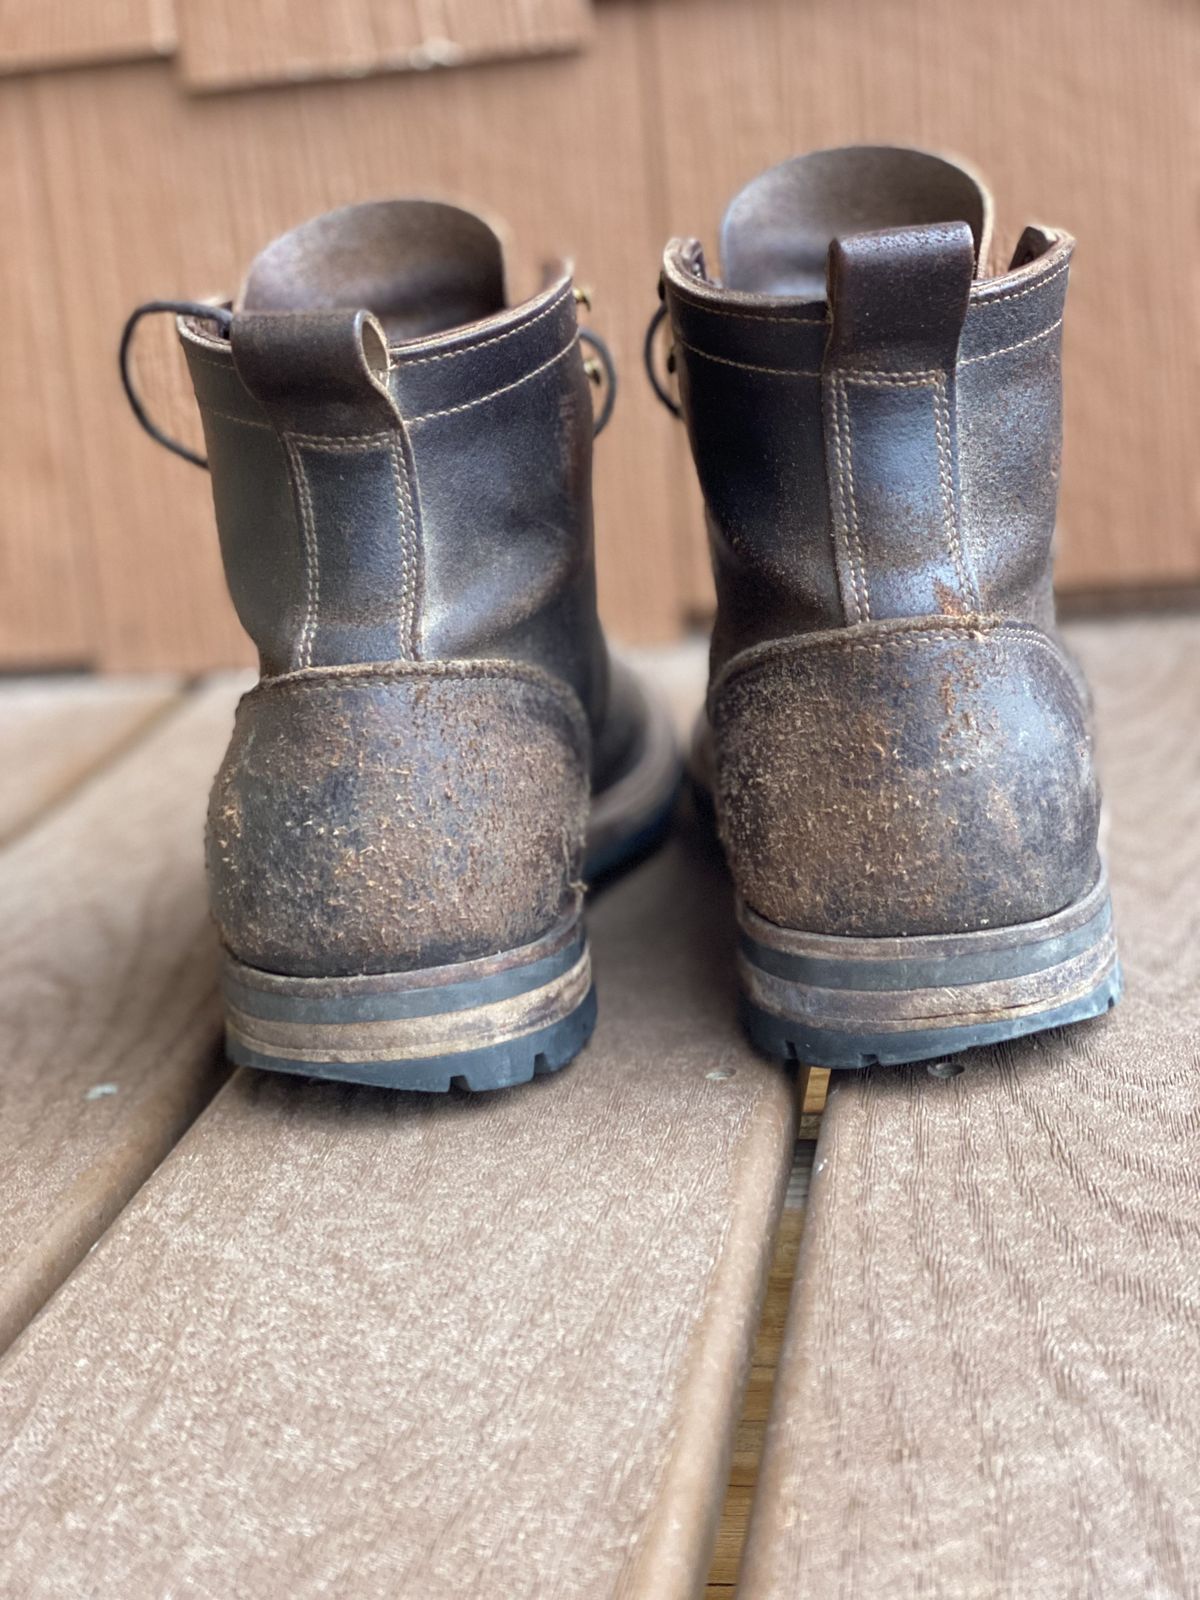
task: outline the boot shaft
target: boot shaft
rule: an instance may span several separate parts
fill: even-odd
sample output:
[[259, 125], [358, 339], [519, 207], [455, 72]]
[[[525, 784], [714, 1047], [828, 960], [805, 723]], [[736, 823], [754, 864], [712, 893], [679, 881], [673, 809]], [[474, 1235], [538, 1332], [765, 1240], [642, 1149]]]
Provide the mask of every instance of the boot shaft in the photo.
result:
[[530, 301], [506, 308], [501, 244], [486, 223], [452, 206], [402, 201], [351, 207], [307, 223], [268, 247], [250, 269], [225, 340], [197, 321], [180, 328], [203, 420], [223, 556], [233, 601], [270, 677], [301, 668], [399, 661], [509, 659], [549, 669], [574, 691], [595, 722], [603, 712], [606, 663], [596, 615], [591, 513], [592, 402], [580, 352], [570, 271], [560, 266]]
[[1060, 338], [1072, 241], [1066, 234], [1027, 228], [1007, 273], [987, 278], [992, 206], [984, 188], [963, 169], [922, 152], [870, 148], [822, 152], [784, 164], [753, 181], [731, 204], [722, 229], [723, 284], [709, 279], [698, 243], [673, 240], [664, 257], [663, 284], [674, 332], [682, 399], [708, 510], [718, 597], [714, 657], [719, 664], [749, 645], [802, 632], [891, 618], [989, 613], [1052, 626], [1051, 552], [1060, 456]]

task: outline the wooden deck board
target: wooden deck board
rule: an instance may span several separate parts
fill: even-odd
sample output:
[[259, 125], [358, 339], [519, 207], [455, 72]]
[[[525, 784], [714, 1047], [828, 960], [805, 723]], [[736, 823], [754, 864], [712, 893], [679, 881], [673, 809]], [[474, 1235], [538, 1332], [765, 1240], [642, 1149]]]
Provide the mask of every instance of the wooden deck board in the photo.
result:
[[592, 1597], [692, 1597], [704, 1586], [794, 1138], [793, 1093], [783, 1074], [748, 1051], [734, 1025], [729, 894], [713, 857], [684, 839], [598, 899], [591, 918], [601, 1004], [601, 1024], [589, 1051], [561, 1075], [494, 1096], [407, 1097], [242, 1074], [234, 1077], [0, 1364], [0, 1591], [36, 1595], [248, 1594]]
[[143, 678], [104, 680], [72, 676], [60, 678], [32, 678], [4, 684], [0, 689], [0, 846], [67, 795], [91, 773], [137, 737], [175, 698], [180, 690], [175, 680]]
[[[180, 702], [147, 735], [0, 854], [6, 912], [0, 930], [0, 1216], [0, 1350], [6, 1346], [87, 1251], [219, 1083], [218, 1019], [215, 996], [215, 938], [207, 920], [200, 838], [207, 787], [231, 727], [235, 688], [224, 683]], [[100, 729], [119, 739], [163, 703], [160, 691], [101, 693], [94, 686], [83, 695], [68, 690], [39, 724], [31, 696], [14, 742], [34, 753], [32, 784], [55, 799], [67, 775], [92, 767], [101, 752]], [[73, 728], [85, 702], [95, 715], [80, 740], [65, 739], [57, 761], [45, 730]]]
[[1076, 1597], [1193, 1597], [1200, 1560], [1200, 755], [1200, 621], [1164, 620], [1080, 628], [1073, 635], [1097, 691], [1102, 765], [1112, 822], [1109, 857], [1129, 993], [1104, 1021], [969, 1057], [962, 1075], [940, 1082], [920, 1069], [839, 1076], [829, 1094], [739, 1595], [742, 1600], [784, 1600], [871, 1595]]

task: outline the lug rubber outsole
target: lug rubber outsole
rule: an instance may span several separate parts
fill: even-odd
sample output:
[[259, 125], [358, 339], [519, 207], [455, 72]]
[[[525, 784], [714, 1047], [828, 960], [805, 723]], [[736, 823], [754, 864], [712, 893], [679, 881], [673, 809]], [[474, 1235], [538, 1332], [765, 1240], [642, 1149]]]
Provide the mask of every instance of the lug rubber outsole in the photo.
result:
[[743, 1025], [754, 1046], [771, 1056], [839, 1070], [927, 1061], [1099, 1016], [1117, 1004], [1122, 987], [1107, 883], [1103, 875], [1087, 896], [1059, 913], [1027, 924], [966, 934], [882, 939], [834, 937], [778, 928], [745, 907], [739, 909], [741, 935], [738, 959]]
[[253, 969], [227, 955], [223, 980], [227, 1055], [238, 1065], [338, 1081], [420, 1092], [444, 1092], [457, 1086], [482, 1091], [512, 1086], [565, 1067], [585, 1045], [595, 1025], [596, 1000], [581, 913], [578, 909], [542, 939], [519, 949], [466, 962], [414, 971], [335, 978], [290, 978]]

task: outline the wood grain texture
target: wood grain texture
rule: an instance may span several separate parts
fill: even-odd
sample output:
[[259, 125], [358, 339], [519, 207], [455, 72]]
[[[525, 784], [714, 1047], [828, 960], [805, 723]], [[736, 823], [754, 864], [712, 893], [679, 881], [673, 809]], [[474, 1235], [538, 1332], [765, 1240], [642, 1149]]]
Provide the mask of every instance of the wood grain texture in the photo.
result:
[[217, 1086], [221, 1075], [215, 979], [215, 936], [208, 920], [202, 873], [202, 824], [208, 785], [229, 733], [236, 690], [225, 684], [199, 693], [0, 855], [5, 907], [0, 965], [0, 1048], [5, 1064], [0, 1090], [0, 1350], [18, 1333], [88, 1250]]
[[[152, 296], [232, 292], [254, 253], [278, 231], [332, 205], [394, 193], [442, 193], [510, 219], [515, 256], [514, 291], [529, 293], [541, 262], [557, 254], [575, 256], [580, 280], [598, 288], [594, 325], [612, 344], [626, 380], [614, 420], [596, 447], [597, 535], [601, 608], [621, 633], [645, 639], [672, 635], [677, 627], [675, 554], [660, 533], [670, 503], [653, 397], [637, 378], [643, 322], [654, 299], [654, 255], [660, 231], [646, 158], [647, 135], [640, 96], [615, 115], [612, 84], [637, 85], [647, 20], [636, 0], [613, 0], [599, 14], [595, 42], [585, 54], [465, 72], [287, 87], [217, 98], [181, 96], [166, 64], [147, 64], [38, 80], [28, 140], [35, 142], [49, 178], [46, 197], [63, 295], [63, 331], [55, 346], [86, 427], [80, 431], [74, 467], [98, 520], [85, 554], [95, 571], [94, 623], [100, 660], [109, 668], [188, 670], [250, 659], [225, 592], [206, 477], [149, 443], [128, 413], [118, 383], [113, 351], [129, 306]], [[185, 374], [164, 326], [140, 341], [142, 384], [163, 423], [193, 438], [198, 430]], [[613, 225], [614, 183], [620, 188], [620, 226]]]
[[[1004, 250], [1030, 220], [1065, 226], [1079, 237], [1065, 332], [1066, 429], [1060, 579], [1068, 587], [1193, 580], [1200, 572], [1200, 474], [1189, 434], [1200, 405], [1200, 324], [1192, 261], [1200, 241], [1200, 9], [1184, 0], [1097, 0], [1087, 5], [1020, 0], [1001, 6], [968, 6], [953, 0], [747, 0], [658, 0], [647, 10], [656, 33], [654, 101], [665, 167], [662, 182], [667, 233], [702, 236], [715, 262], [719, 215], [729, 197], [761, 168], [809, 148], [858, 140], [911, 143], [959, 152], [979, 168], [995, 190]], [[696, 604], [710, 593], [697, 500], [693, 494], [691, 589]]]
[[0, 1590], [30, 1595], [257, 1594], [454, 1597], [511, 1595], [685, 1597], [703, 1588], [793, 1140], [792, 1092], [782, 1073], [747, 1050], [733, 1020], [729, 891], [711, 854], [683, 840], [598, 900], [591, 921], [602, 1017], [590, 1049], [566, 1072], [496, 1096], [412, 1097], [238, 1074], [0, 1364]]
[[167, 54], [174, 48], [175, 34], [173, 0], [0, 0], [0, 74], [27, 70]]
[[179, 687], [173, 680], [50, 678], [21, 680], [0, 686], [0, 846], [75, 789], [90, 773], [112, 759], [176, 698]]
[[1100, 1022], [966, 1057], [962, 1075], [940, 1082], [919, 1069], [840, 1076], [829, 1093], [740, 1594], [746, 1600], [881, 1594], [907, 1596], [1192, 1597], [1200, 1564], [1200, 1180], [1195, 1159], [1200, 1128], [1200, 744], [1200, 620], [1082, 626], [1072, 634], [1097, 691], [1103, 769], [1112, 822], [1109, 856], [1128, 992], [1119, 1010]]
[[179, 66], [184, 81], [193, 89], [215, 89], [401, 70], [424, 70], [510, 56], [533, 55], [578, 48], [591, 32], [590, 0], [432, 0], [337, 0], [315, 6], [311, 0], [175, 0], [179, 30]]
[[79, 419], [68, 371], [62, 360], [63, 285], [54, 267], [53, 231], [45, 200], [51, 179], [42, 148], [34, 133], [38, 90], [33, 82], [0, 82], [0, 146], [15, 155], [0, 163], [0, 214], [5, 220], [5, 241], [0, 253], [0, 299], [20, 311], [9, 318], [0, 370], [0, 666], [27, 669], [48, 665], [84, 666], [92, 660], [95, 622], [88, 590], [92, 549], [90, 509], [72, 460]]

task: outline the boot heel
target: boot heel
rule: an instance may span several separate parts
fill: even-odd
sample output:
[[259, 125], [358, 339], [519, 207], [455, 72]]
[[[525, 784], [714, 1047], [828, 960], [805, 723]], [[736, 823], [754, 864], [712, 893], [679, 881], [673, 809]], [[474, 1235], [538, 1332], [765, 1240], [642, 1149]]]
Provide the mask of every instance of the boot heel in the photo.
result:
[[238, 1065], [382, 1087], [440, 1093], [457, 1086], [482, 1091], [510, 1086], [565, 1067], [582, 1048], [594, 1028], [596, 1006], [589, 952], [581, 915], [575, 912], [539, 941], [494, 956], [413, 971], [330, 978], [292, 978], [255, 969], [227, 956], [223, 979], [227, 1054]]
[[832, 1068], [853, 1069], [926, 1060], [1082, 1020], [1108, 1011], [1120, 997], [1121, 983], [1107, 882], [1103, 875], [1087, 896], [1053, 916], [1020, 925], [965, 934], [890, 938], [834, 937], [780, 928], [741, 906], [738, 963], [744, 1025], [753, 1043], [769, 1055]]

